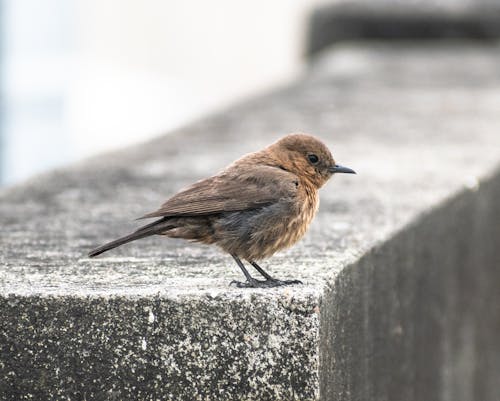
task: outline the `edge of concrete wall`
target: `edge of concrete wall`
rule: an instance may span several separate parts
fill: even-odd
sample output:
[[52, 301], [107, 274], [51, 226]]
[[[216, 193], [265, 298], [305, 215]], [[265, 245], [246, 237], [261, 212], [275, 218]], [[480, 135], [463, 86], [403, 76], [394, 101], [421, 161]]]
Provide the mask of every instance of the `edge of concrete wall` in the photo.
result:
[[321, 400], [414, 400], [433, 399], [462, 401], [473, 400], [494, 400], [498, 395], [498, 378], [500, 374], [500, 344], [497, 339], [500, 328], [500, 308], [498, 288], [500, 281], [500, 226], [491, 222], [500, 221], [500, 168], [495, 173], [482, 181], [478, 189], [463, 191], [419, 218], [386, 242], [370, 251], [357, 262], [346, 268], [337, 276], [334, 286], [325, 291], [322, 303], [321, 345], [332, 352], [321, 352], [320, 366]]

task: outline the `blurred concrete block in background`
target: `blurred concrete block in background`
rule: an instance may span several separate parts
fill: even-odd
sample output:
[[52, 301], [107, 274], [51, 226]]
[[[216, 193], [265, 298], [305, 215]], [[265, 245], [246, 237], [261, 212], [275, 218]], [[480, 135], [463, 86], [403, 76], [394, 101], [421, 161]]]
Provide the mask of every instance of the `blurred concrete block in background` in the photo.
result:
[[476, 1], [455, 0], [447, 1], [401, 1], [395, 0], [361, 1], [337, 1], [332, 4], [326, 4], [315, 9], [310, 18], [309, 31], [306, 54], [311, 56], [335, 43], [353, 40], [416, 40], [473, 39], [485, 41], [496, 41], [500, 36], [500, 3], [495, 1], [480, 0]]

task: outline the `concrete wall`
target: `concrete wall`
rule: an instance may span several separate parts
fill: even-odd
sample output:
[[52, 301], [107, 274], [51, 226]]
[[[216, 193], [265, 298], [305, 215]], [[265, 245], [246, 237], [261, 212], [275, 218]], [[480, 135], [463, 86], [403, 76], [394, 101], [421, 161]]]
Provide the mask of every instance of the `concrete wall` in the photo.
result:
[[500, 308], [498, 286], [500, 278], [500, 203], [500, 170], [475, 192], [465, 192], [441, 205], [401, 231], [389, 242], [376, 247], [338, 276], [334, 287], [325, 294], [322, 319], [322, 336], [321, 345], [332, 352], [321, 352], [321, 385], [323, 400], [495, 400], [498, 396], [500, 372], [500, 343], [497, 338], [500, 327]]

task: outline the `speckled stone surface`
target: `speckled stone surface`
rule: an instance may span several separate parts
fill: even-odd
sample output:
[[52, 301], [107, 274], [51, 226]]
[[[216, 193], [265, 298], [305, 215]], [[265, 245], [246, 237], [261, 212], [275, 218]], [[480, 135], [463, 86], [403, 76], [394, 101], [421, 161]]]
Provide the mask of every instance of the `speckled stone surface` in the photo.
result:
[[[351, 45], [323, 54], [297, 84], [247, 102], [146, 144], [95, 158], [4, 190], [0, 195], [0, 393], [4, 399], [315, 400], [386, 400], [404, 393], [406, 399], [467, 400], [466, 395], [483, 395], [482, 400], [493, 400], [493, 375], [500, 371], [500, 362], [494, 352], [500, 347], [491, 335], [500, 325], [496, 308], [500, 301], [491, 283], [498, 282], [499, 216], [498, 201], [500, 150], [500, 47], [470, 43], [414, 44], [401, 47]], [[292, 130], [317, 134], [330, 146], [338, 162], [356, 169], [358, 176], [338, 176], [321, 191], [321, 208], [307, 236], [297, 246], [270, 259], [262, 265], [278, 278], [300, 278], [304, 285], [266, 290], [235, 289], [228, 282], [241, 277], [232, 259], [213, 248], [162, 238], [149, 238], [119, 248], [97, 259], [86, 259], [87, 250], [136, 228], [135, 218], [154, 209], [178, 189], [215, 172], [245, 152], [254, 151]], [[482, 313], [490, 318], [483, 328], [474, 318]]]

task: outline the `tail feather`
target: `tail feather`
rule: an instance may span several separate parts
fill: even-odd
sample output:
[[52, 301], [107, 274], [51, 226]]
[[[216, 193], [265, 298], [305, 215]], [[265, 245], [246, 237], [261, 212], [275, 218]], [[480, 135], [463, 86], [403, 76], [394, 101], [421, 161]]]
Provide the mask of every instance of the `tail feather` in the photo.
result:
[[130, 234], [112, 241], [94, 249], [89, 252], [88, 255], [90, 257], [94, 257], [114, 248], [118, 247], [126, 243], [140, 239], [149, 236], [162, 233], [173, 227], [165, 224], [165, 219], [161, 219], [146, 225], [140, 228], [134, 232]]
[[94, 257], [114, 248], [115, 248], [129, 242], [152, 235], [152, 233], [146, 232], [144, 233], [133, 233], [123, 237], [117, 239], [92, 250], [88, 254], [89, 257]]

